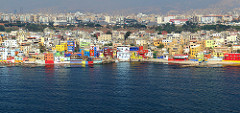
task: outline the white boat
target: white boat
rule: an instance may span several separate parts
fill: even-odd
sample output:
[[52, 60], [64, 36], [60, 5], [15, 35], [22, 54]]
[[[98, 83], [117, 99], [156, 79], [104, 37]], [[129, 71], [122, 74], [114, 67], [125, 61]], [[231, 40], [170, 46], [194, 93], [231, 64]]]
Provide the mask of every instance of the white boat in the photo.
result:
[[188, 59], [188, 55], [175, 55], [174, 58], [177, 59]]
[[93, 64], [100, 64], [104, 62], [101, 60], [95, 60], [94, 59]]

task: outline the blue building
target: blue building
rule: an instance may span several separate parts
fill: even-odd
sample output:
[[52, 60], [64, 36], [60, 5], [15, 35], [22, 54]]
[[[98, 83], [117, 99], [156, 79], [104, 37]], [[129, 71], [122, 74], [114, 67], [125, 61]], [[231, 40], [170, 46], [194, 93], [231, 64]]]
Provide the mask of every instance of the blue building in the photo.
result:
[[88, 51], [84, 51], [84, 56], [86, 56], [90, 57], [90, 52]]
[[139, 47], [130, 47], [130, 51], [139, 51]]
[[95, 48], [94, 46], [94, 57], [98, 57], [99, 56], [97, 50], [96, 46]]
[[69, 52], [74, 52], [75, 50], [75, 45], [74, 41], [67, 41], [67, 47]]

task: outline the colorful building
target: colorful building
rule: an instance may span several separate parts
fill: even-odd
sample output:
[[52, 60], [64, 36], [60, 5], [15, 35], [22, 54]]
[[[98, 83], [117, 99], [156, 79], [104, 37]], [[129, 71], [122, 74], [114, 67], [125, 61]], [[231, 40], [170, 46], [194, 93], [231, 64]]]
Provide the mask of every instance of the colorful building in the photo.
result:
[[117, 50], [117, 58], [122, 61], [126, 61], [130, 60], [130, 47], [118, 47]]
[[212, 57], [217, 58], [223, 58], [225, 53], [230, 53], [231, 52], [231, 48], [227, 47], [215, 47], [212, 53]]
[[104, 51], [104, 57], [108, 57], [108, 56], [112, 58], [113, 58], [113, 49], [107, 48], [105, 46]]
[[138, 53], [141, 57], [142, 55], [142, 58], [146, 58], [146, 54], [148, 53], [148, 50], [144, 50], [142, 45], [141, 47], [140, 45]]
[[130, 47], [130, 51], [132, 52], [133, 51], [139, 51], [139, 47]]
[[67, 47], [69, 52], [74, 52], [75, 50], [75, 45], [74, 41], [67, 41]]
[[199, 50], [199, 46], [194, 47], [190, 48], [190, 58], [194, 59], [198, 58], [198, 54], [200, 51]]
[[236, 62], [240, 62], [240, 53], [228, 53], [224, 54], [224, 61]]
[[66, 45], [64, 44], [60, 44], [62, 45], [56, 45], [56, 51], [58, 52], [62, 52], [66, 50]]
[[161, 44], [162, 44], [162, 41], [160, 40], [155, 40], [153, 43], [154, 46], [157, 47]]
[[205, 46], [205, 48], [214, 48], [215, 47], [214, 42], [214, 40], [205, 40], [205, 44], [204, 42]]
[[53, 64], [54, 62], [54, 54], [52, 53], [45, 53], [44, 56], [45, 64]]

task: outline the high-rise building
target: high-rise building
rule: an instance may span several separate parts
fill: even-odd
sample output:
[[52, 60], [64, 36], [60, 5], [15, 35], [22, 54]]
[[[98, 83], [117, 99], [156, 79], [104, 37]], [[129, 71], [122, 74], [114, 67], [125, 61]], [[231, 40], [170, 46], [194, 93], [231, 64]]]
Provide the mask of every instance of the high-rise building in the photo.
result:
[[163, 17], [159, 16], [157, 18], [157, 23], [159, 24], [163, 23]]
[[111, 21], [111, 20], [110, 16], [105, 16], [105, 22], [110, 23]]

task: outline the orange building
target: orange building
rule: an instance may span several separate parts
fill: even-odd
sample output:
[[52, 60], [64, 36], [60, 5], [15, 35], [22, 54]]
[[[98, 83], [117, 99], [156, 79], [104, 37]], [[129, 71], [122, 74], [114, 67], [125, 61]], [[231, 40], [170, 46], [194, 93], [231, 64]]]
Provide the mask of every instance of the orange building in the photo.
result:
[[90, 50], [90, 56], [94, 57], [94, 50]]
[[54, 62], [54, 57], [53, 53], [45, 53], [44, 56], [45, 64], [53, 64]]

